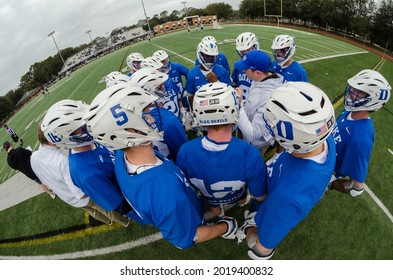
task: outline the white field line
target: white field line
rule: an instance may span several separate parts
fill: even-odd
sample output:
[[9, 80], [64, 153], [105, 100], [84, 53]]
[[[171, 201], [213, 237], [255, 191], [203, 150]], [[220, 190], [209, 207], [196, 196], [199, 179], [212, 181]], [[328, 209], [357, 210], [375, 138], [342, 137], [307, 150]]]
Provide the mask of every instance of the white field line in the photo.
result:
[[[264, 28], [273, 29], [287, 30], [288, 31], [300, 33], [307, 34], [309, 36], [320, 36], [320, 35], [315, 33], [311, 33], [304, 31], [296, 29], [292, 29], [288, 28], [273, 26], [263, 25]], [[236, 26], [248, 26], [261, 27], [261, 25], [245, 24], [236, 24]]]
[[374, 70], [379, 71], [380, 71], [380, 70], [383, 66], [386, 60], [384, 57], [377, 65]]
[[389, 149], [388, 150], [393, 156], [393, 151]]
[[146, 245], [148, 244], [162, 239], [161, 233], [157, 233], [139, 239], [134, 241], [129, 242], [114, 246], [103, 248], [91, 250], [82, 251], [70, 253], [52, 255], [32, 256], [0, 256], [0, 259], [13, 260], [57, 260], [76, 259], [109, 254], [131, 249]]
[[[296, 39], [297, 42], [305, 41], [306, 43], [304, 44], [308, 45], [306, 44], [310, 45], [314, 45], [318, 47], [319, 48], [325, 49], [327, 51], [332, 51], [332, 48], [331, 47], [319, 44], [308, 41], [305, 40], [307, 39]], [[324, 41], [323, 43], [325, 43]]]
[[327, 59], [339, 57], [354, 55], [359, 54], [364, 54], [369, 52], [367, 51], [360, 51], [362, 52], [357, 52], [341, 54], [332, 55], [323, 57], [312, 58], [310, 59], [303, 60], [297, 61], [302, 64], [310, 62], [314, 62], [315, 61]]
[[320, 56], [323, 54], [315, 50], [307, 48], [301, 46], [297, 46], [297, 48], [309, 51], [313, 53], [315, 53], [319, 55]]
[[175, 52], [163, 47], [153, 43], [150, 43], [153, 45], [168, 52], [172, 53], [180, 57], [193, 64], [196, 62], [186, 57]]
[[365, 189], [366, 191], [376, 203], [382, 210], [386, 215], [393, 224], [393, 217], [392, 215], [382, 202], [379, 199], [371, 190], [368, 186], [365, 185]]
[[81, 82], [78, 86], [78, 87], [74, 89], [70, 95], [69, 94], [68, 98], [72, 99], [71, 96], [73, 96], [77, 91], [90, 76], [91, 75], [94, 73], [93, 71], [89, 73]]
[[341, 42], [340, 40], [340, 42], [336, 41], [324, 41], [324, 44], [329, 45], [333, 48], [339, 49], [336, 51], [347, 51], [353, 49], [352, 46], [350, 49], [346, 42], [346, 45], [342, 45]]

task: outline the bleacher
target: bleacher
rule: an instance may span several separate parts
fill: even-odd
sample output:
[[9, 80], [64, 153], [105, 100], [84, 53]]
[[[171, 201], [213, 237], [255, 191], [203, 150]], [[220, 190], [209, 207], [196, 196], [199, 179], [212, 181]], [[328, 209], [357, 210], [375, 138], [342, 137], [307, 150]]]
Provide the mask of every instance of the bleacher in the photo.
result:
[[109, 37], [104, 38], [98, 42], [91, 46], [90, 46], [67, 59], [62, 69], [59, 73], [59, 75], [65, 74], [68, 71], [72, 70], [76, 67], [86, 62], [90, 59], [95, 57], [105, 52], [109, 51], [119, 45], [127, 42], [133, 40], [146, 36], [148, 32], [143, 30], [142, 26], [128, 31]]

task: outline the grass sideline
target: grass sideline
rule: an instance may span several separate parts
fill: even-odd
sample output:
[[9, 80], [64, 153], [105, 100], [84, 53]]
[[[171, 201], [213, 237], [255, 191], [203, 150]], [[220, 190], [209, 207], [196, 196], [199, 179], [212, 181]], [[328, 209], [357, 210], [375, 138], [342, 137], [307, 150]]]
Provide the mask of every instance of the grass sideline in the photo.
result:
[[[300, 61], [313, 58], [318, 58], [364, 51], [360, 48], [332, 38], [302, 31], [267, 26], [241, 25], [224, 25], [222, 30], [205, 29], [203, 33], [182, 31], [172, 33], [152, 39], [151, 43], [143, 42], [116, 51], [91, 63], [76, 71], [49, 89], [51, 93], [46, 97], [38, 97], [27, 105], [8, 122], [25, 141], [26, 145], [37, 148], [36, 128], [46, 109], [63, 98], [79, 99], [90, 102], [98, 92], [104, 88], [104, 83], [98, 83], [107, 73], [125, 68], [124, 58], [128, 53], [139, 51], [146, 57], [161, 47], [168, 50], [172, 60], [191, 68], [195, 59], [195, 48], [200, 39], [207, 35], [215, 36], [219, 44], [219, 50], [227, 55], [230, 65], [239, 59], [235, 50], [234, 40], [238, 34], [247, 31], [254, 32], [260, 40], [260, 48], [269, 53], [272, 39], [278, 34], [287, 34], [295, 36], [298, 44], [295, 59]], [[288, 235], [278, 247], [274, 259], [393, 259], [391, 244], [393, 237], [393, 225], [368, 194], [354, 199], [336, 192], [328, 192], [307, 218]], [[134, 224], [129, 228], [116, 228], [91, 234], [93, 229], [89, 227], [83, 232], [79, 232], [72, 237], [63, 232], [68, 228], [85, 224], [84, 213], [57, 200], [54, 201], [44, 195], [40, 195], [1, 212], [2, 229], [0, 231], [0, 256], [43, 256], [87, 250], [122, 244], [157, 232], [154, 228]], [[314, 61], [303, 64], [308, 73], [310, 81], [325, 91], [332, 100], [342, 94], [348, 78], [365, 68], [376, 68], [393, 84], [393, 63], [381, 60], [376, 54], [365, 53]], [[89, 259], [248, 259], [245, 243], [238, 245], [233, 241], [218, 238], [196, 246], [188, 250], [178, 250], [162, 239], [151, 244], [115, 253], [86, 257]], [[368, 176], [366, 183], [393, 214], [393, 198], [390, 194], [391, 177], [393, 170], [393, 156], [387, 151], [393, 149], [391, 140], [393, 136], [391, 125], [393, 118], [393, 105], [391, 100], [386, 107], [373, 115], [376, 136]], [[44, 241], [33, 236], [57, 230], [60, 232], [55, 240]], [[3, 182], [15, 173], [7, 166], [0, 166], [0, 177]], [[239, 218], [239, 224], [242, 219], [240, 210], [235, 209], [230, 213]], [[3, 128], [0, 132], [0, 139], [9, 139]], [[343, 107], [341, 103], [337, 103], [336, 118]], [[5, 151], [0, 153], [0, 161], [5, 165]], [[22, 237], [29, 241], [23, 243], [16, 241]]]

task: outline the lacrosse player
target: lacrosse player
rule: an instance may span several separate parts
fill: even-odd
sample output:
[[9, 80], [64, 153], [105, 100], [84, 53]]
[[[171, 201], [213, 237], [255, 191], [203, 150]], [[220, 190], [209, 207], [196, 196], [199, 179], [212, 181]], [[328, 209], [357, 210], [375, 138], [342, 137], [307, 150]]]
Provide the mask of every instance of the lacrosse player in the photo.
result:
[[272, 64], [272, 71], [273, 71], [283, 76], [287, 82], [292, 81], [301, 81], [308, 82], [307, 74], [305, 70], [297, 61], [293, 60], [294, 55], [296, 50], [296, 43], [294, 38], [288, 35], [279, 35], [273, 40], [271, 48], [275, 59]]
[[246, 236], [248, 247], [248, 254], [252, 259], [263, 260], [271, 258], [274, 254], [274, 250], [290, 231], [304, 219], [325, 193], [325, 189], [334, 170], [336, 155], [334, 140], [331, 134], [334, 124], [334, 109], [326, 94], [318, 88], [308, 83], [302, 82], [290, 82], [274, 90], [268, 103], [265, 107], [264, 116], [267, 125], [276, 140], [286, 150], [267, 166], [267, 179], [268, 191], [267, 196], [257, 212], [250, 212], [245, 215], [246, 220], [238, 233], [239, 241]]
[[371, 113], [376, 111], [383, 107], [388, 101], [390, 97], [391, 86], [381, 74], [373, 70], [366, 69], [361, 71], [357, 74], [348, 80], [348, 83], [344, 92], [344, 101], [345, 109], [338, 118], [333, 131], [333, 135], [337, 149], [337, 160], [335, 170], [336, 174], [329, 186], [329, 189], [334, 189], [341, 192], [350, 194], [353, 198], [360, 195], [364, 192], [364, 183], [367, 176], [369, 162], [374, 142], [374, 128]]
[[232, 87], [220, 82], [205, 84], [196, 93], [194, 98], [193, 111], [198, 125], [207, 128], [207, 135], [201, 138], [197, 138], [183, 145], [179, 152], [176, 163], [189, 179], [193, 186], [197, 188], [202, 200], [206, 202], [212, 215], [220, 217], [224, 216], [224, 206], [232, 204], [243, 206], [247, 204], [251, 198], [259, 203], [262, 201], [267, 191], [265, 183], [266, 172], [265, 165], [261, 156], [256, 148], [242, 140], [232, 136], [233, 130], [238, 120], [239, 112], [239, 105], [235, 91]]

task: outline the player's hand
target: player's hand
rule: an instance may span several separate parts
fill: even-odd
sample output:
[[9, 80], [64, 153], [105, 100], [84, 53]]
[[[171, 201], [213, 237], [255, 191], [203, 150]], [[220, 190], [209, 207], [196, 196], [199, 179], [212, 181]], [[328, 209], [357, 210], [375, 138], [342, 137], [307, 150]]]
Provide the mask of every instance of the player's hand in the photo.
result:
[[234, 239], [236, 238], [236, 234], [238, 227], [236, 219], [233, 219], [235, 218], [225, 216], [220, 220], [216, 224], [225, 223], [227, 224], [227, 231], [221, 236], [225, 239]]
[[243, 100], [242, 93], [243, 95], [243, 92], [241, 88], [239, 87], [235, 88], [235, 89], [238, 99], [238, 103], [241, 104], [242, 104]]
[[209, 83], [213, 83], [218, 81], [219, 80], [217, 76], [214, 72], [210, 71], [212, 72], [209, 72], [206, 76], [206, 78]]
[[243, 224], [238, 230], [236, 234], [236, 236], [238, 239], [237, 243], [240, 244], [246, 237], [246, 230], [251, 227], [256, 227], [255, 218], [255, 216], [257, 212], [250, 212], [249, 210], [245, 210], [244, 212], [244, 216], [245, 220]]

